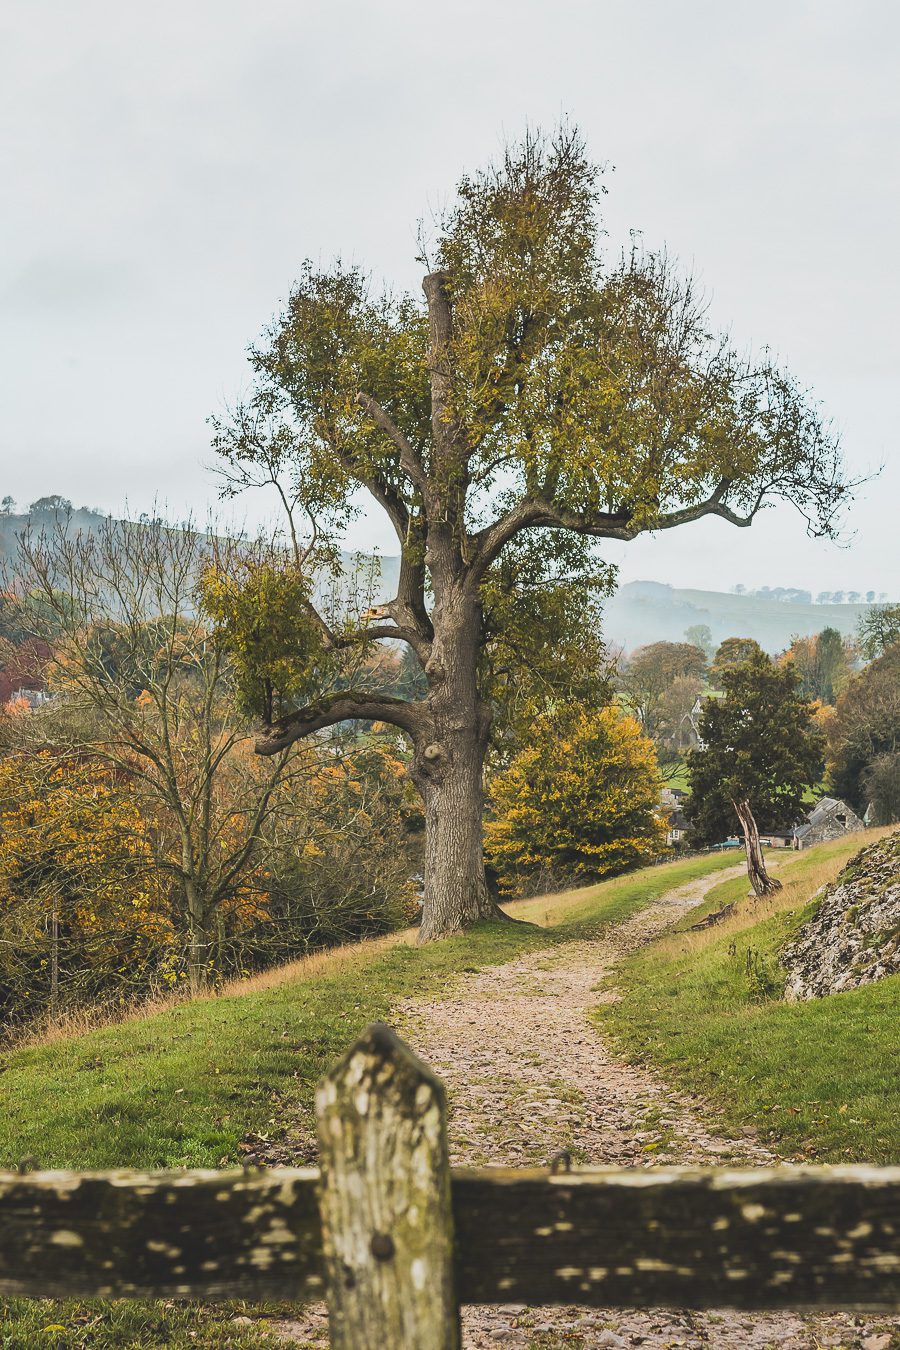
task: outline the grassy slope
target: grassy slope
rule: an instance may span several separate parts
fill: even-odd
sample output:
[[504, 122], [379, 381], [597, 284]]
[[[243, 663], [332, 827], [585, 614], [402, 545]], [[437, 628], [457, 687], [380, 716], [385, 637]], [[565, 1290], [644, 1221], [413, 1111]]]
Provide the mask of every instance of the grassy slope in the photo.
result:
[[[735, 864], [733, 855], [686, 860], [555, 897], [543, 897], [514, 906], [515, 915], [542, 925], [543, 929], [488, 924], [474, 933], [420, 950], [395, 940], [321, 956], [272, 978], [268, 988], [239, 989], [227, 997], [181, 1005], [121, 1025], [9, 1053], [0, 1059], [5, 1111], [0, 1123], [0, 1166], [34, 1153], [44, 1166], [149, 1166], [234, 1160], [238, 1140], [246, 1130], [263, 1130], [279, 1105], [309, 1107], [316, 1077], [368, 1020], [388, 1016], [396, 999], [411, 994], [438, 994], [458, 971], [505, 960], [524, 949], [589, 933], [622, 918], [670, 888]], [[40, 1302], [0, 1299], [0, 1347], [18, 1350], [168, 1346], [270, 1350], [283, 1343], [267, 1333], [265, 1316], [280, 1310], [232, 1304], [214, 1308], [155, 1303]], [[673, 987], [670, 959], [659, 947], [646, 971], [655, 983], [649, 999], [658, 1008], [647, 1023], [633, 1022], [633, 1044], [645, 1052], [652, 1043], [655, 1016], [672, 1032]], [[855, 1135], [849, 1106], [837, 1119], [838, 1145], [866, 1157]], [[835, 870], [838, 851], [832, 848], [801, 856], [799, 867]], [[783, 1037], [769, 1058], [776, 1070], [786, 1072], [795, 1048]], [[745, 881], [722, 882], [712, 907], [746, 890]], [[708, 1076], [712, 1092], [721, 1091], [722, 1081], [713, 1072]], [[834, 1065], [841, 1062], [826, 1046], [824, 1051]], [[887, 1099], [898, 1088], [882, 1084]], [[637, 990], [629, 979], [628, 1002]]]
[[671, 1077], [713, 1100], [731, 1128], [751, 1123], [786, 1157], [820, 1162], [865, 1161], [883, 1164], [900, 1162], [900, 1074], [897, 1067], [897, 1028], [900, 1015], [900, 977], [820, 1000], [788, 1005], [779, 999], [782, 978], [777, 953], [810, 912], [809, 901], [819, 886], [832, 877], [859, 845], [859, 838], [823, 846], [786, 862], [780, 873], [786, 889], [766, 903], [747, 900], [744, 880], [720, 883], [693, 917], [734, 900], [741, 902], [731, 918], [713, 929], [667, 938], [632, 956], [615, 977], [624, 997], [596, 1014], [606, 1029], [613, 1030], [628, 1057], [656, 1063]]
[[553, 927], [550, 931], [504, 924], [485, 925], [473, 933], [420, 949], [407, 943], [369, 944], [314, 961], [294, 976], [285, 971], [274, 986], [191, 1003], [74, 1037], [16, 1050], [0, 1058], [4, 1108], [0, 1121], [0, 1167], [9, 1167], [30, 1154], [44, 1167], [132, 1167], [213, 1166], [238, 1159], [237, 1144], [247, 1130], [265, 1132], [279, 1105], [309, 1107], [316, 1079], [369, 1021], [388, 1018], [397, 999], [416, 993], [439, 993], [449, 977], [462, 969], [503, 962], [524, 948], [565, 938], [581, 927], [616, 920], [671, 887], [734, 861], [715, 856], [668, 864], [560, 896], [526, 901], [514, 907], [517, 917]]
[[[0, 1061], [5, 1110], [0, 1121], [0, 1168], [33, 1154], [43, 1166], [103, 1167], [122, 1166], [211, 1165], [237, 1159], [237, 1143], [246, 1130], [264, 1131], [274, 1111], [292, 1106], [309, 1109], [315, 1081], [367, 1021], [388, 1016], [396, 999], [413, 994], [439, 994], [455, 972], [507, 960], [521, 950], [590, 932], [624, 917], [672, 887], [728, 865], [732, 860], [714, 856], [664, 865], [559, 896], [541, 897], [512, 906], [516, 915], [543, 928], [493, 924], [467, 935], [421, 949], [391, 939], [318, 957], [273, 977], [269, 987], [174, 1007], [134, 1021], [6, 1054]], [[168, 1346], [173, 1350], [202, 1347], [273, 1348], [284, 1343], [266, 1333], [266, 1312], [289, 1311], [231, 1304], [214, 1307], [155, 1303], [40, 1302], [0, 1298], [0, 1347], [18, 1350]]]

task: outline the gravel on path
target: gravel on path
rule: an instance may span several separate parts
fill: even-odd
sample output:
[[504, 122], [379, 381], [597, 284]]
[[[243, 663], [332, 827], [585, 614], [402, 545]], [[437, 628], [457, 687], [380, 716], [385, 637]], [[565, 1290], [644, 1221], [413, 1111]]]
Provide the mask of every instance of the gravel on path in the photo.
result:
[[[671, 1088], [650, 1069], [625, 1063], [607, 1046], [590, 1018], [591, 1010], [616, 995], [608, 980], [620, 958], [661, 934], [729, 873], [719, 873], [673, 890], [592, 941], [567, 942], [455, 980], [447, 997], [404, 1001], [397, 1010], [396, 1029], [442, 1078], [448, 1090], [450, 1151], [452, 1165], [546, 1166], [558, 1151], [569, 1151], [575, 1165], [653, 1166], [663, 1164], [770, 1164], [779, 1160], [748, 1130], [736, 1138], [717, 1134], [705, 1104]], [[900, 1319], [818, 1314], [604, 1310], [494, 1305], [463, 1309], [464, 1350], [483, 1350], [501, 1344], [522, 1350], [610, 1350], [626, 1347], [732, 1350], [825, 1350], [886, 1350], [900, 1344]], [[306, 1309], [277, 1328], [289, 1344], [326, 1346], [327, 1322], [323, 1307]]]

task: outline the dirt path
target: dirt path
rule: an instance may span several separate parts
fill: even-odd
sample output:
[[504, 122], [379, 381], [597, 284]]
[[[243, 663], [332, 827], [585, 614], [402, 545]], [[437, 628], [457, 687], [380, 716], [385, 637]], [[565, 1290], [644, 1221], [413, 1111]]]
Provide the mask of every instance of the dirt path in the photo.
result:
[[[443, 1079], [449, 1092], [451, 1161], [455, 1165], [546, 1165], [558, 1151], [569, 1150], [575, 1163], [645, 1167], [665, 1163], [772, 1163], [773, 1155], [748, 1132], [738, 1139], [719, 1137], [701, 1117], [697, 1102], [668, 1088], [652, 1071], [616, 1060], [590, 1020], [590, 1010], [613, 993], [599, 988], [621, 956], [663, 932], [727, 874], [720, 873], [673, 890], [596, 941], [566, 943], [457, 980], [449, 998], [404, 1002], [397, 1011], [398, 1030]], [[646, 1313], [499, 1306], [466, 1308], [463, 1313], [465, 1350], [480, 1350], [500, 1344], [524, 1348], [591, 1350], [601, 1347], [714, 1347], [718, 1350], [762, 1350], [766, 1347], [805, 1350], [834, 1346], [887, 1350], [886, 1318], [869, 1321], [848, 1316]], [[282, 1328], [293, 1344], [323, 1345], [328, 1335], [323, 1310], [318, 1309]]]

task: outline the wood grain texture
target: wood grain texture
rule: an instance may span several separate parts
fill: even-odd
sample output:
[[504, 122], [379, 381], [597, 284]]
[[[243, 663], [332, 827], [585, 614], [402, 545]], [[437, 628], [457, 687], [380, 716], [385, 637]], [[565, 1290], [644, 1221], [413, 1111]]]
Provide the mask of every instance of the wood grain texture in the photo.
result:
[[454, 1173], [453, 1193], [459, 1258], [458, 1287], [463, 1302], [575, 1303], [596, 1306], [777, 1309], [822, 1307], [890, 1311], [900, 1306], [900, 1168], [820, 1168], [726, 1169], [593, 1169], [561, 1176], [500, 1169]]
[[331, 1344], [337, 1350], [460, 1350], [460, 1327], [454, 1280], [453, 1221], [443, 1085], [386, 1025], [373, 1024], [326, 1077], [317, 1093], [316, 1106], [321, 1165], [321, 1207]]
[[[718, 1169], [589, 1170], [551, 1177], [546, 1171], [488, 1169], [453, 1172], [452, 1195], [456, 1242], [456, 1287], [460, 1301], [643, 1307], [842, 1308], [875, 1311], [900, 1309], [900, 1168], [851, 1167], [730, 1171]], [[322, 1244], [314, 1171], [280, 1169], [269, 1172], [223, 1172], [0, 1175], [0, 1292], [7, 1295], [299, 1299], [322, 1295]], [[410, 1216], [381, 1211], [377, 1220], [403, 1251]], [[369, 1256], [363, 1250], [361, 1269], [368, 1280]]]
[[46, 1172], [23, 1176], [0, 1173], [0, 1293], [44, 1296], [248, 1298], [299, 1298], [321, 1292], [321, 1238], [315, 1170], [273, 1172], [93, 1173]]

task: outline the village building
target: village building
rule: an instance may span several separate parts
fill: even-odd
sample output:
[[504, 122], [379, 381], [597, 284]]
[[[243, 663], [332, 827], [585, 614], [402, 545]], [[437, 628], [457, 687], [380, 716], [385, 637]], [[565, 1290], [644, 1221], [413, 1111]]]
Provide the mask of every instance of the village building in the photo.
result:
[[788, 848], [793, 846], [794, 840], [794, 830], [788, 829], [786, 830], [760, 831], [760, 841], [763, 845], [774, 848]]
[[687, 794], [680, 789], [663, 786], [660, 795], [660, 806], [661, 812], [666, 822], [666, 841], [668, 848], [683, 845], [691, 825], [681, 809]]
[[844, 835], [865, 829], [865, 824], [846, 803], [840, 800], [825, 796], [810, 811], [805, 822], [793, 829], [793, 845], [795, 849], [802, 849], [840, 837]]

